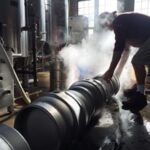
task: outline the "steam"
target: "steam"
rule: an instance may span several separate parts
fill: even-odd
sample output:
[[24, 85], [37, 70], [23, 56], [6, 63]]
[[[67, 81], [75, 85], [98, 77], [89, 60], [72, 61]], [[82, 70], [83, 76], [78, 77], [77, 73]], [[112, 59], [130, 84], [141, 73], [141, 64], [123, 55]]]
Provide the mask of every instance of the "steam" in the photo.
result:
[[106, 25], [111, 25], [116, 16], [116, 11], [112, 13], [106, 12], [101, 13], [98, 17], [97, 21], [98, 25], [103, 27], [104, 29]]
[[[74, 82], [85, 78], [89, 78], [93, 77], [97, 75], [103, 75], [108, 68], [110, 64], [112, 57], [115, 40], [115, 36], [113, 31], [103, 30], [102, 30], [101, 26], [96, 30], [100, 32], [95, 33], [89, 37], [85, 38], [80, 44], [72, 45], [71, 44], [68, 46], [62, 49], [59, 54], [59, 57], [63, 58], [66, 69], [65, 71], [67, 76], [66, 84], [66, 88], [68, 88]], [[121, 106], [121, 102], [124, 98], [123, 94], [123, 90], [131, 87], [135, 82], [134, 74], [132, 69], [131, 60], [136, 50], [132, 48], [127, 62], [126, 63], [123, 70], [119, 73], [121, 73], [120, 78], [120, 86], [121, 84], [120, 90], [117, 95], [118, 102], [119, 106]], [[131, 122], [130, 120], [132, 116], [130, 112], [126, 111], [120, 109], [121, 127], [125, 135], [126, 135], [131, 138], [132, 134], [130, 131], [131, 126]], [[109, 145], [110, 141], [107, 137], [104, 142], [104, 143]]]
[[[107, 12], [104, 12], [97, 18], [96, 23], [95, 30], [96, 32], [92, 35], [83, 39], [81, 43], [75, 45], [71, 44], [66, 47], [65, 47], [60, 51], [59, 56], [60, 57], [64, 60], [65, 70], [67, 78], [66, 83], [66, 88], [67, 88], [73, 83], [76, 81], [87, 78], [90, 78], [99, 74], [99, 75], [103, 75], [108, 68], [110, 64], [112, 57], [113, 50], [115, 41], [115, 37], [114, 32], [107, 29], [105, 25], [107, 24], [109, 27], [109, 23], [112, 22], [115, 17], [116, 13], [115, 12], [111, 13]], [[123, 70], [119, 74], [121, 73], [120, 79], [121, 85], [120, 91], [118, 95], [121, 96], [123, 89], [125, 88], [132, 87], [130, 86], [135, 83], [133, 79], [129, 77], [131, 73], [132, 69], [131, 63], [131, 59], [134, 54], [131, 49], [131, 53], [129, 58]], [[122, 2], [124, 1], [119, 1]]]
[[85, 39], [79, 44], [77, 45], [70, 45], [67, 47], [63, 48], [61, 52], [60, 53], [60, 57], [63, 58], [65, 66], [67, 70], [67, 87], [71, 85], [74, 82], [81, 79], [88, 78], [92, 77], [98, 74], [103, 74], [106, 70], [108, 67], [111, 60], [112, 52], [113, 52], [114, 40], [114, 33], [110, 31], [107, 31], [107, 32], [99, 34], [93, 34], [92, 36]]
[[[73, 83], [76, 81], [87, 78], [90, 78], [99, 74], [103, 75], [106, 70], [108, 69], [112, 56], [115, 39], [114, 41], [114, 33], [110, 31], [107, 31], [107, 32], [99, 34], [93, 34], [92, 36], [85, 39], [80, 44], [76, 45], [70, 45], [62, 49], [59, 54], [60, 57], [63, 58], [67, 76], [66, 85], [67, 88]], [[133, 76], [133, 72], [132, 68], [131, 63], [130, 63], [133, 56], [135, 50], [131, 50], [131, 53], [129, 58], [126, 64], [120, 77], [121, 87], [119, 94], [120, 96], [121, 94], [123, 89], [126, 89], [130, 87], [134, 84], [135, 80]], [[130, 76], [132, 77], [130, 79], [129, 75]]]

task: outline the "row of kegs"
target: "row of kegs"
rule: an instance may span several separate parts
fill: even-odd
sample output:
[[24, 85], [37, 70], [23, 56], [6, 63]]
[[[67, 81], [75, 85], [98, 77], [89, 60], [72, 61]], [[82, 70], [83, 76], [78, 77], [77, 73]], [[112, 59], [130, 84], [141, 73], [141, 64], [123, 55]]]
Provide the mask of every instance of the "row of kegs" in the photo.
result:
[[[0, 130], [0, 146], [4, 145], [0, 150], [31, 150], [48, 150], [59, 150], [63, 148], [72, 141], [82, 135], [88, 125], [90, 124], [91, 120], [98, 116], [101, 112], [102, 109], [106, 103], [110, 100], [112, 96], [118, 92], [119, 88], [119, 81], [114, 75], [112, 79], [109, 83], [99, 76], [94, 77], [96, 78], [82, 80], [75, 83], [66, 91], [64, 91], [57, 93], [53, 93], [53, 92], [45, 94], [45, 96], [40, 97], [35, 101], [21, 110], [16, 117], [14, 125], [15, 129], [10, 129], [4, 125]], [[12, 130], [14, 132], [9, 132]]]

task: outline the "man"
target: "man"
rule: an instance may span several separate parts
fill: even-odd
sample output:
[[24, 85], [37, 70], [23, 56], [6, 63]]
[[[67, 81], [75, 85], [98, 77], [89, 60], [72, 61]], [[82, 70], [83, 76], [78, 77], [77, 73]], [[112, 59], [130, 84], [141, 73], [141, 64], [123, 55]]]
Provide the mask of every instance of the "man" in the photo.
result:
[[[124, 52], [129, 53], [129, 48], [127, 47], [131, 46], [138, 47], [139, 49], [132, 59], [132, 63], [134, 70], [137, 84], [136, 88], [136, 92], [135, 90], [131, 90], [130, 98], [129, 96], [127, 102], [123, 102], [123, 104], [122, 108], [128, 110], [135, 111], [139, 111], [144, 108], [147, 104], [146, 96], [144, 94], [144, 87], [146, 74], [145, 65], [150, 65], [150, 17], [141, 14], [135, 13], [129, 13], [123, 14], [116, 16], [114, 12], [114, 19], [110, 24], [106, 23], [107, 26], [114, 31], [115, 35], [115, 42], [112, 60], [108, 69], [104, 74], [104, 76], [103, 76], [105, 80], [109, 81], [113, 75], [116, 68], [118, 64], [124, 57]], [[110, 15], [108, 14], [110, 13], [105, 13], [105, 15], [112, 16], [112, 14]], [[130, 89], [129, 92], [130, 94]]]

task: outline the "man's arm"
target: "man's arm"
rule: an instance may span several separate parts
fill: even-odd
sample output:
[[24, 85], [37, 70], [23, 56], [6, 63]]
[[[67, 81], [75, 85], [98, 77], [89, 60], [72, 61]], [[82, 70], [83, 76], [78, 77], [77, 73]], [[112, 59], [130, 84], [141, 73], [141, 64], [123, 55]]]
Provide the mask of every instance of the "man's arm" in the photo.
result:
[[125, 65], [128, 59], [130, 52], [129, 46], [126, 46], [126, 47], [123, 53], [122, 52], [122, 56], [120, 60], [119, 65], [118, 65], [116, 70], [115, 73], [119, 78]]
[[104, 79], [108, 81], [109, 80], [112, 78], [114, 71], [121, 57], [122, 53], [122, 51], [114, 51], [113, 54], [112, 60], [109, 68], [105, 73], [103, 76]]
[[[105, 80], [110, 80], [114, 73], [114, 70], [115, 72], [115, 74], [119, 77], [121, 74], [125, 64], [126, 64], [127, 61], [130, 53], [130, 49], [129, 45], [126, 45], [126, 46], [123, 52], [118, 51], [114, 51], [111, 63], [109, 69], [105, 72], [104, 77]], [[119, 63], [119, 65], [117, 64]], [[118, 65], [118, 67], [116, 66]], [[117, 67], [117, 69], [115, 68]], [[115, 70], [116, 69], [116, 72]]]
[[108, 70], [107, 70], [103, 76], [104, 79], [108, 81], [111, 79], [118, 64], [121, 58], [122, 54], [125, 49], [126, 45], [125, 46], [126, 40], [125, 36], [126, 38], [126, 36], [124, 32], [122, 32], [122, 29], [118, 27], [116, 28], [118, 29], [114, 30], [115, 34], [115, 41], [116, 39], [115, 46], [113, 52], [113, 56]]
[[115, 69], [117, 65], [121, 58], [122, 52], [118, 51], [114, 51], [113, 54], [112, 60], [108, 70], [111, 70], [109, 71], [114, 72]]

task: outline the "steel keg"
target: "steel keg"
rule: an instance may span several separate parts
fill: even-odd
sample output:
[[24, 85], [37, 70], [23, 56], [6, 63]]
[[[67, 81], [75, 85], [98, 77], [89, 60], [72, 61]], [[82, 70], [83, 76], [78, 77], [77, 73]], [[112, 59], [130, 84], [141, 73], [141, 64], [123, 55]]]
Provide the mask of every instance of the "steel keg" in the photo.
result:
[[8, 125], [2, 124], [0, 124], [0, 150], [31, 150], [27, 142], [23, 136], [15, 129], [7, 126]]
[[49, 150], [58, 150], [64, 145], [70, 141], [70, 142], [74, 139], [79, 137], [84, 131], [94, 117], [98, 116], [105, 105], [111, 98], [115, 94], [116, 94], [119, 89], [119, 82], [117, 78], [113, 77], [109, 83], [104, 80], [101, 76], [96, 76], [96, 77], [79, 81], [70, 86], [68, 90], [57, 93], [52, 92], [48, 93], [43, 96], [39, 98], [34, 102], [23, 109], [19, 112], [15, 120], [15, 128], [25, 137], [29, 144], [32, 150], [42, 150], [40, 149]]

